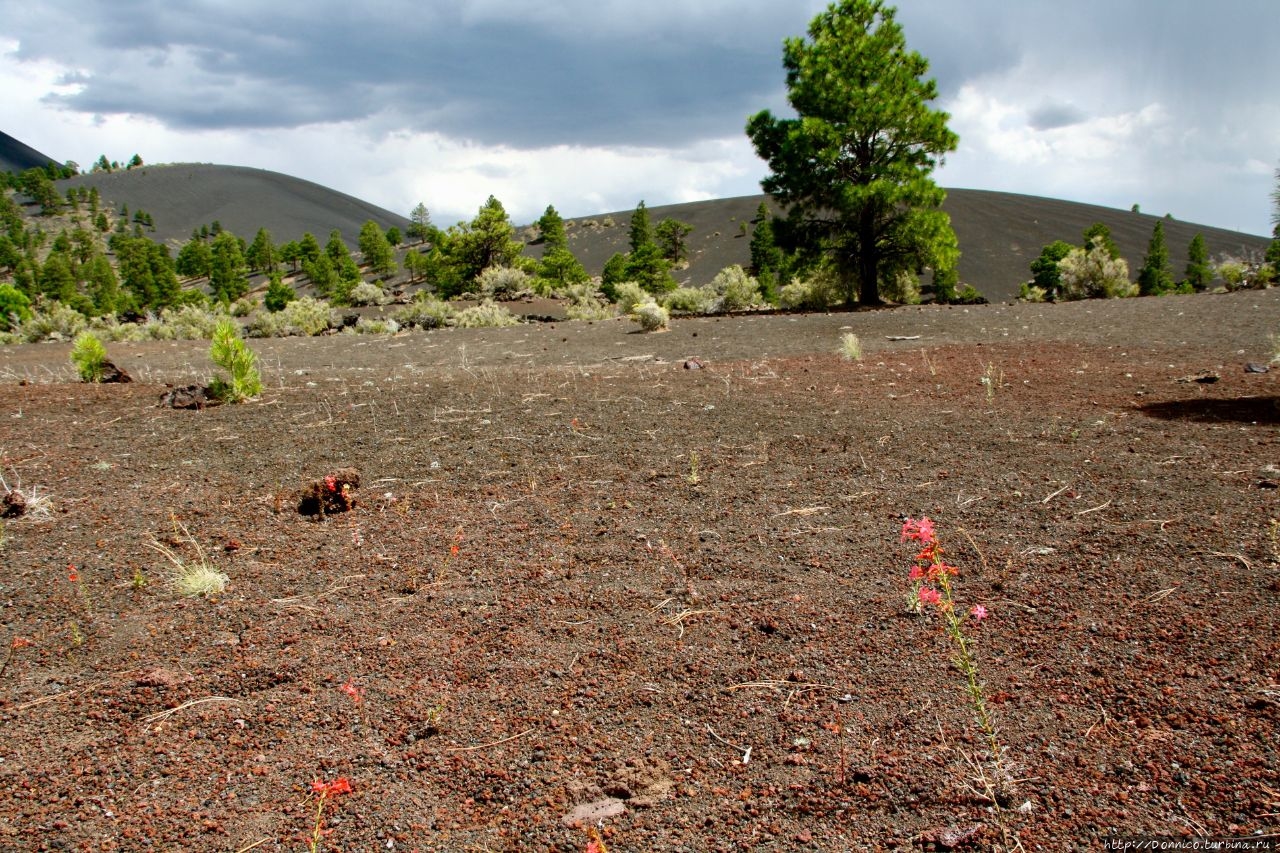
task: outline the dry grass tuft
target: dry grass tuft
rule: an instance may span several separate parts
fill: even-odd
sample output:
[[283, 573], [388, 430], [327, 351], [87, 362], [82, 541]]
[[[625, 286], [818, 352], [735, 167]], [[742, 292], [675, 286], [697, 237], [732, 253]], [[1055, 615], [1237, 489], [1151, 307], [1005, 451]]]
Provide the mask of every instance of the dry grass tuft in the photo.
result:
[[[198, 561], [193, 563], [187, 561], [173, 549], [152, 538], [146, 545], [161, 554], [171, 564], [171, 582], [174, 589], [185, 597], [214, 595], [224, 591], [229, 581], [229, 577], [209, 563], [205, 554], [197, 542], [183, 525], [182, 530], [185, 539], [193, 545], [197, 553]], [[175, 527], [179, 526], [175, 520]]]

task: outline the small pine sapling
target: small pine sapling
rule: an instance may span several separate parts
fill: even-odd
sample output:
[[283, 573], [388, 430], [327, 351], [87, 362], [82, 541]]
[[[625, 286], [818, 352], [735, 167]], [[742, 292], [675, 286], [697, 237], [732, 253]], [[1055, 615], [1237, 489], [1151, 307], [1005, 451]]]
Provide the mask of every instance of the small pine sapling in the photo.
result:
[[96, 383], [102, 381], [107, 360], [105, 347], [95, 334], [88, 331], [83, 331], [76, 336], [73, 341], [70, 357], [76, 366], [80, 377], [82, 381]]
[[229, 403], [240, 403], [259, 395], [262, 390], [262, 381], [257, 366], [257, 355], [241, 340], [236, 324], [227, 318], [218, 323], [214, 330], [210, 352], [210, 359], [227, 373], [228, 377], [216, 377], [210, 384], [211, 395], [217, 399]]

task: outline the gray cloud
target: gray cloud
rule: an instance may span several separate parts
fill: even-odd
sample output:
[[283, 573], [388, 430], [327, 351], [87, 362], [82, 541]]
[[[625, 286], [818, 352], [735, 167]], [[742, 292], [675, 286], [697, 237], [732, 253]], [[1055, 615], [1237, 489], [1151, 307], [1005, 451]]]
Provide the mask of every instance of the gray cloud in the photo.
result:
[[108, 6], [63, 0], [42, 4], [38, 14], [3, 0], [0, 15], [10, 20], [24, 58], [49, 58], [84, 70], [75, 75], [79, 91], [48, 96], [52, 106], [88, 113], [148, 115], [178, 129], [286, 128], [323, 121], [359, 121], [381, 113], [395, 113], [405, 130], [433, 132], [486, 144], [534, 147], [560, 143], [671, 146], [714, 135], [734, 135], [781, 81], [781, 37], [803, 29], [813, 9], [798, 3], [785, 13], [769, 0], [722, 5], [717, 14], [690, 14], [677, 2], [650, 3], [641, 14], [630, 4], [569, 3], [533, 16], [520, 16], [515, 2], [474, 2], [442, 10], [399, 2], [371, 6], [332, 5], [282, 6], [229, 4], [204, 7], [166, 6], [141, 0]]
[[1032, 110], [1028, 118], [1028, 124], [1032, 129], [1040, 131], [1050, 130], [1068, 127], [1078, 124], [1085, 120], [1088, 116], [1081, 110], [1070, 103], [1046, 103]]

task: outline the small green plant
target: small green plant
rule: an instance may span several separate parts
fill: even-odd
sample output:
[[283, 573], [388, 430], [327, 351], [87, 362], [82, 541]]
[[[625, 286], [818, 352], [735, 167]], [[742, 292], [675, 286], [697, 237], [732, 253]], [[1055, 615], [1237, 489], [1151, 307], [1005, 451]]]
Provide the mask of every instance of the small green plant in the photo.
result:
[[692, 485], [697, 485], [701, 479], [698, 472], [698, 467], [699, 459], [696, 452], [690, 452], [689, 457], [689, 469], [688, 482]]
[[96, 383], [102, 380], [107, 359], [106, 350], [100, 339], [92, 332], [85, 330], [76, 335], [71, 348], [70, 357], [77, 368], [81, 380], [85, 382]]
[[262, 390], [261, 378], [257, 368], [257, 356], [240, 338], [236, 324], [228, 318], [219, 322], [215, 327], [209, 357], [219, 367], [226, 371], [229, 378], [217, 377], [210, 383], [210, 392], [215, 398], [228, 403], [240, 403], [259, 395]]
[[838, 351], [843, 358], [848, 361], [860, 361], [863, 355], [861, 342], [857, 335], [853, 333], [846, 333], [841, 336]]
[[135, 591], [139, 591], [145, 588], [149, 582], [146, 576], [142, 571], [140, 567], [135, 567], [131, 578], [130, 585]]
[[[186, 528], [174, 519], [175, 534], [180, 530], [186, 540], [191, 543], [197, 553], [198, 561], [193, 563], [187, 562], [173, 549], [153, 539], [146, 544], [165, 558], [171, 565], [171, 580], [173, 588], [184, 597], [206, 596], [223, 592], [229, 580], [228, 576], [215, 568], [209, 563], [203, 550]], [[135, 572], [135, 578], [142, 573]]]

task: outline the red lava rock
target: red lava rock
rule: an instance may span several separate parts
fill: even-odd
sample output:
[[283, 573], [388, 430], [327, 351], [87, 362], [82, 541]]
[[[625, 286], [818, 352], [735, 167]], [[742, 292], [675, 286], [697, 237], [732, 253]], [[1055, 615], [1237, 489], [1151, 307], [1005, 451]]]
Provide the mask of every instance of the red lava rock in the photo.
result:
[[352, 468], [341, 468], [305, 486], [299, 494], [297, 508], [298, 514], [319, 517], [347, 512], [357, 505], [355, 491], [359, 488], [361, 479], [358, 471]]
[[18, 518], [26, 513], [26, 497], [16, 490], [9, 490], [0, 501], [0, 517], [7, 518]]

